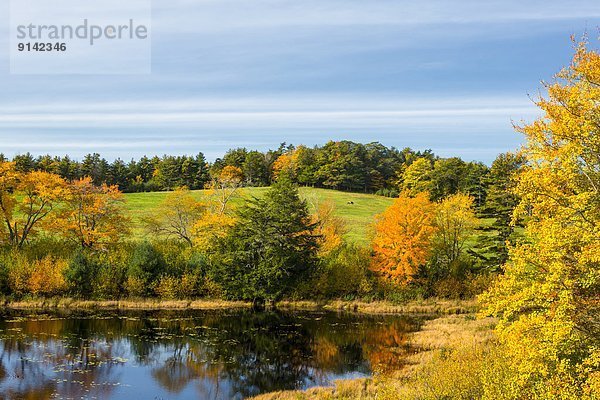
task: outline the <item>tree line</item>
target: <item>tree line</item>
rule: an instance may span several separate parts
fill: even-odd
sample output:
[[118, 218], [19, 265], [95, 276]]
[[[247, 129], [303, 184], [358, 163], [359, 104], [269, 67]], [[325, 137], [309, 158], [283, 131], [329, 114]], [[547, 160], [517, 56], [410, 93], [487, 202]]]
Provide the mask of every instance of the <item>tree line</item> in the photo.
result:
[[[135, 192], [172, 190], [184, 186], [192, 190], [205, 188], [226, 166], [240, 168], [243, 186], [267, 186], [274, 182], [281, 169], [289, 169], [292, 181], [301, 185], [351, 191], [374, 193], [394, 197], [405, 187], [419, 190], [426, 186], [436, 199], [461, 191], [473, 194], [479, 204], [484, 201], [486, 190], [484, 179], [489, 170], [483, 163], [464, 161], [456, 157], [446, 159], [438, 157], [431, 151], [415, 151], [408, 148], [400, 150], [377, 143], [362, 144], [349, 141], [331, 141], [322, 146], [307, 147], [282, 144], [278, 149], [264, 152], [242, 148], [232, 149], [210, 164], [201, 152], [194, 156], [177, 156], [167, 155], [142, 158], [126, 162], [119, 158], [110, 162], [96, 153], [86, 155], [80, 161], [67, 156], [53, 156], [47, 155], [35, 157], [29, 153], [16, 155], [12, 158], [16, 171], [23, 173], [38, 171], [53, 173], [68, 181], [89, 177], [95, 185], [115, 185], [123, 192]], [[5, 157], [0, 154], [0, 161], [9, 161]]]

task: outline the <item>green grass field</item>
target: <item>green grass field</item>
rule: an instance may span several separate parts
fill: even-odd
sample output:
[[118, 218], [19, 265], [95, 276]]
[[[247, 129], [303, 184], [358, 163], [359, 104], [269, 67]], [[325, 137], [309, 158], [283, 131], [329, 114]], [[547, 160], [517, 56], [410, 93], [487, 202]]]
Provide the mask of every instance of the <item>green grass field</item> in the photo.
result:
[[[307, 201], [312, 211], [316, 205], [326, 201], [334, 201], [336, 208], [336, 214], [345, 220], [348, 228], [347, 239], [352, 242], [359, 244], [368, 244], [370, 231], [375, 215], [381, 213], [392, 203], [393, 199], [374, 195], [342, 192], [332, 190], [309, 188], [300, 188], [300, 193]], [[150, 193], [138, 193], [126, 194], [126, 206], [134, 225], [133, 231], [136, 237], [143, 238], [145, 231], [141, 221], [144, 216], [151, 215], [166, 196], [167, 192], [152, 192]], [[260, 197], [266, 192], [267, 188], [245, 188], [241, 193], [242, 198], [236, 199], [233, 204], [238, 205], [242, 204], [244, 198], [252, 196]], [[203, 191], [192, 191], [193, 196], [199, 200], [205, 195]]]

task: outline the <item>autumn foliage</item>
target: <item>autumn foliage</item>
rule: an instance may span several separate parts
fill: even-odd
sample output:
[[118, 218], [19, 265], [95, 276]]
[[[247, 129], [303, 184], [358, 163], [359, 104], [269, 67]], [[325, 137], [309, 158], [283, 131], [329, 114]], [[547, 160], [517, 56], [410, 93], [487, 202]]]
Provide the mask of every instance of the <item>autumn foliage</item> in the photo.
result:
[[451, 265], [459, 258], [462, 253], [467, 240], [473, 233], [475, 228], [478, 224], [473, 207], [474, 200], [471, 196], [461, 193], [457, 193], [441, 201], [436, 207], [434, 223], [437, 231], [434, 240], [436, 248], [439, 250], [447, 265]]
[[548, 96], [536, 102], [545, 115], [532, 123], [519, 128], [528, 140], [522, 151], [528, 162], [519, 175], [516, 192], [522, 199], [515, 215], [527, 217], [526, 240], [512, 247], [504, 275], [482, 299], [488, 312], [501, 318], [498, 330], [514, 372], [513, 388], [520, 398], [597, 398], [600, 388], [600, 129], [598, 122], [600, 113], [600, 55], [580, 43], [570, 66], [559, 73], [555, 82], [547, 86]]
[[22, 247], [26, 242], [28, 238], [38, 233], [41, 224], [47, 221], [48, 217], [64, 198], [67, 192], [66, 187], [66, 182], [56, 174], [40, 171], [34, 171], [26, 173], [21, 173], [15, 170], [13, 163], [0, 162], [0, 209], [2, 213], [4, 237], [6, 241], [15, 246]]
[[157, 235], [163, 235], [167, 237], [185, 241], [188, 245], [193, 246], [194, 232], [195, 226], [206, 211], [206, 205], [194, 198], [186, 187], [182, 187], [168, 194], [155, 213], [144, 220], [150, 233]]
[[123, 196], [116, 186], [109, 186], [105, 184], [98, 186], [94, 185], [90, 177], [75, 181], [68, 185], [68, 189], [64, 198], [65, 205], [56, 222], [58, 229], [67, 237], [73, 239], [84, 248], [101, 248], [117, 242], [129, 232], [129, 220], [124, 214], [123, 206], [124, 200]]
[[318, 238], [319, 242], [320, 255], [324, 255], [340, 247], [343, 243], [343, 237], [347, 230], [345, 223], [342, 218], [335, 215], [335, 205], [331, 200], [318, 205], [315, 215], [313, 215], [313, 220], [316, 224], [315, 234]]
[[375, 236], [372, 242], [374, 255], [372, 267], [375, 272], [400, 284], [408, 283], [412, 280], [419, 267], [425, 264], [431, 251], [432, 238], [436, 230], [434, 223], [435, 204], [430, 201], [428, 192], [423, 192], [411, 197], [404, 193], [382, 214], [378, 217], [375, 229]]

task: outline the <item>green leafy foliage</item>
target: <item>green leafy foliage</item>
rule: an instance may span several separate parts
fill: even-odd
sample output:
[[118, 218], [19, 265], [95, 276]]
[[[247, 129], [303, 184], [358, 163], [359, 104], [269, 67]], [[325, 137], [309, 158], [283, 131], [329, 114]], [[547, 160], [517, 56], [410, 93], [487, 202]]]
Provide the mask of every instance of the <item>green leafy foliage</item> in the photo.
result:
[[79, 250], [70, 261], [65, 272], [65, 278], [69, 287], [70, 293], [78, 297], [82, 297], [91, 296], [93, 289], [93, 284], [96, 278], [98, 267], [97, 263], [88, 256], [85, 250]]
[[152, 292], [152, 284], [165, 272], [166, 264], [163, 255], [151, 244], [147, 242], [143, 242], [134, 249], [130, 262], [128, 272], [128, 277], [134, 279], [136, 291], [141, 290], [139, 294], [150, 295]]

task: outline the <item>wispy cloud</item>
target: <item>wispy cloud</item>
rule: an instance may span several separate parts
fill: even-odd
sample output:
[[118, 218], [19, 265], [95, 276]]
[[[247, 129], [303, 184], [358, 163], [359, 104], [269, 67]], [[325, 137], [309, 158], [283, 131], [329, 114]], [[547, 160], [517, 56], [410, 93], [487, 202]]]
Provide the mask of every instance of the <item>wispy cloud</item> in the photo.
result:
[[149, 76], [17, 76], [8, 74], [7, 46], [8, 2], [0, 2], [0, 152], [11, 154], [25, 152], [80, 155], [99, 150], [109, 158], [202, 151], [214, 159], [230, 147], [243, 146], [264, 149], [277, 146], [282, 141], [311, 145], [334, 139], [381, 142], [400, 147], [431, 148], [442, 155], [457, 155], [490, 162], [498, 152], [515, 148], [521, 139], [513, 130], [511, 121], [532, 120], [538, 113], [526, 94], [537, 90], [539, 79], [547, 79], [570, 59], [569, 34], [595, 30], [600, 23], [600, 9], [595, 0], [557, 1], [494, 1], [316, 0], [153, 0], [153, 74]]
[[115, 128], [129, 126], [173, 126], [203, 129], [212, 128], [232, 129], [249, 127], [258, 128], [293, 128], [297, 127], [326, 129], [371, 128], [383, 127], [400, 129], [409, 124], [440, 125], [450, 123], [466, 125], [487, 119], [503, 119], [508, 123], [511, 119], [517, 119], [536, 116], [536, 111], [532, 104], [523, 100], [512, 100], [505, 98], [462, 98], [406, 100], [398, 99], [348, 99], [328, 97], [322, 98], [317, 96], [301, 98], [197, 99], [165, 101], [110, 102], [81, 104], [71, 103], [60, 103], [53, 105], [6, 105], [0, 115], [0, 128], [61, 127], [111, 127]]

